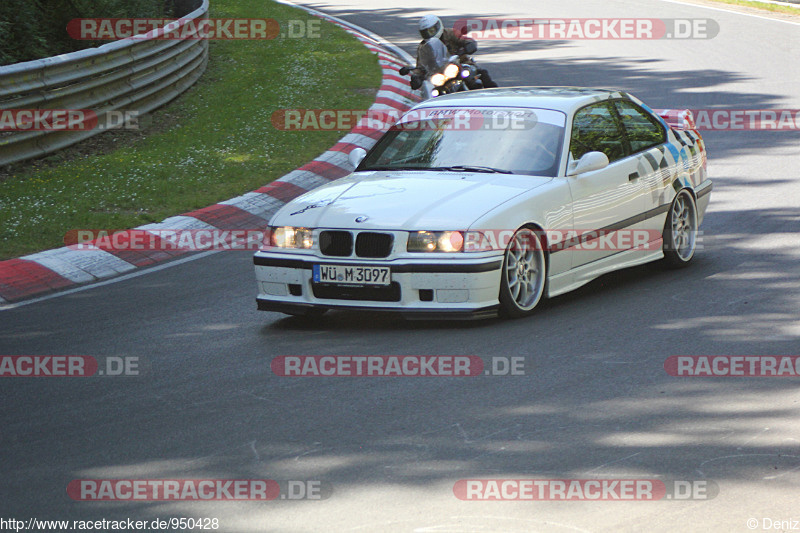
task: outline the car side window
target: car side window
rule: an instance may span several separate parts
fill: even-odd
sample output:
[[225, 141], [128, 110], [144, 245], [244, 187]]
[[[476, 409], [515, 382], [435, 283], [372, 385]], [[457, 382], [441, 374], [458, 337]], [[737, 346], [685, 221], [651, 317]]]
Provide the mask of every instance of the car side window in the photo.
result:
[[613, 103], [622, 120], [623, 125], [633, 153], [641, 151], [666, 142], [666, 137], [665, 130], [659, 122], [642, 108], [632, 102], [623, 100], [619, 100]]
[[570, 145], [570, 151], [574, 160], [579, 160], [586, 152], [597, 151], [605, 153], [611, 163], [626, 156], [626, 148], [624, 136], [617, 117], [613, 115], [612, 109], [607, 101], [587, 106], [577, 111], [573, 119], [572, 134]]

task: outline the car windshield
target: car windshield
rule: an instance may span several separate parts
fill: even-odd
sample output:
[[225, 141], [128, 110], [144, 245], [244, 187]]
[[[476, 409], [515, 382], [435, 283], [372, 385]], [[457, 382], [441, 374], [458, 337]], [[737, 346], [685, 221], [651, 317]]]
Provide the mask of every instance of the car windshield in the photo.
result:
[[554, 177], [558, 173], [566, 117], [563, 113], [551, 110], [520, 108], [427, 108], [408, 112], [373, 147], [356, 170], [424, 170], [493, 172]]

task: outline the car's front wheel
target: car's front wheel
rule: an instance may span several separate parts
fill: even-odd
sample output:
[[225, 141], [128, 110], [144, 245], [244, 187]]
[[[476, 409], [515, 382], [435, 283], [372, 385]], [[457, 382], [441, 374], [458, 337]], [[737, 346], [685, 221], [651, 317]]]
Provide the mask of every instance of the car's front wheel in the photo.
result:
[[688, 190], [683, 189], [675, 197], [668, 213], [663, 233], [663, 240], [664, 260], [667, 266], [674, 268], [681, 268], [687, 266], [695, 254], [697, 242], [698, 218], [696, 204], [692, 195]]
[[523, 227], [516, 232], [508, 246], [505, 253], [501, 275], [501, 282], [499, 298], [502, 315], [511, 318], [523, 317], [531, 313], [539, 302], [545, 290], [547, 265], [541, 239], [533, 230], [527, 227]]

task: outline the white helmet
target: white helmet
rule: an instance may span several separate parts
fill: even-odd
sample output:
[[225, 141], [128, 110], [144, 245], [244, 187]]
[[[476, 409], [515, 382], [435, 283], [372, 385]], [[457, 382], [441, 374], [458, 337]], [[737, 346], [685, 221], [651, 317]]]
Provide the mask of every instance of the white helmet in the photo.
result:
[[444, 30], [443, 22], [436, 15], [424, 15], [419, 22], [419, 32], [423, 39], [428, 39], [433, 37], [440, 38]]

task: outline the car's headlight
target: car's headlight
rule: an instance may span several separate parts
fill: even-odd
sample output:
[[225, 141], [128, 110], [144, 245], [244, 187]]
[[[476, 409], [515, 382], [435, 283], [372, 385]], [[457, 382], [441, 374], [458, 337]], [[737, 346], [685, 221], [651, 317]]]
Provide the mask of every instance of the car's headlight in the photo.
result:
[[464, 240], [463, 232], [457, 231], [446, 231], [442, 232], [424, 231], [410, 232], [407, 247], [407, 252], [459, 252], [463, 250]]
[[283, 226], [279, 227], [270, 227], [270, 245], [281, 248], [291, 248], [310, 249], [313, 245], [313, 230], [307, 228]]
[[432, 75], [430, 79], [431, 83], [435, 86], [443, 86], [447, 79], [444, 75], [445, 74], [437, 73], [433, 75]]

